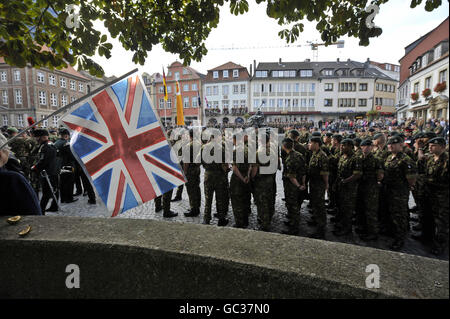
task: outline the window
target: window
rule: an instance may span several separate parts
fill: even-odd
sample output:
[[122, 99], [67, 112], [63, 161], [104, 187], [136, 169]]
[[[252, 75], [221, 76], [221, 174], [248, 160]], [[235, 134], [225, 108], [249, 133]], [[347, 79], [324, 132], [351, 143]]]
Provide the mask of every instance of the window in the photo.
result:
[[213, 86], [213, 95], [218, 95], [219, 94], [218, 91], [218, 86]]
[[314, 93], [315, 91], [315, 83], [311, 83], [310, 90], [311, 93]]
[[6, 76], [6, 74], [7, 76], [6, 71], [2, 71], [0, 74], [1, 82], [6, 82], [7, 80]]
[[[43, 128], [44, 127], [48, 127], [48, 120], [44, 120], [42, 123]], [[41, 115], [41, 120], [43, 120], [46, 116], [47, 115]]]
[[291, 70], [290, 72], [289, 70], [289, 77], [295, 77], [296, 75], [296, 71], [295, 70]]
[[[18, 114], [17, 117], [17, 123], [19, 127], [23, 127], [24, 125], [24, 123], [23, 114]], [[44, 126], [46, 126], [45, 124]]]
[[56, 106], [58, 105], [56, 95], [55, 93], [50, 93], [50, 100], [51, 106]]
[[182, 75], [186, 75], [189, 74], [188, 70], [185, 68], [184, 68], [182, 73], [184, 74]]
[[441, 45], [438, 45], [434, 50], [434, 59], [436, 60], [440, 58], [441, 56], [441, 49], [442, 49]]
[[21, 89], [16, 89], [15, 92], [15, 96], [16, 104], [22, 104], [22, 93]]
[[283, 107], [283, 99], [278, 99], [277, 102], [277, 107]]
[[340, 83], [340, 91], [348, 92], [351, 91], [356, 91], [356, 83]]
[[62, 77], [60, 79], [60, 85], [62, 88], [66, 88], [66, 79]]
[[228, 78], [228, 70], [223, 70], [223, 78]]
[[263, 83], [261, 85], [261, 92], [266, 92], [267, 90], [266, 89], [266, 85], [267, 84]]
[[175, 80], [179, 80], [180, 78], [180, 73], [179, 72], [175, 72]]
[[367, 99], [359, 99], [358, 104], [359, 107], [363, 107], [367, 106]]
[[431, 87], [431, 77], [427, 77], [425, 80], [425, 89], [428, 89], [426, 88], [430, 89]]
[[20, 72], [19, 70], [15, 70], [14, 73], [14, 77], [15, 81], [20, 81]]
[[254, 99], [254, 107], [256, 108], [260, 107], [259, 103], [259, 99]]
[[197, 91], [198, 89], [196, 82], [195, 84], [194, 82], [191, 86], [192, 91]]
[[275, 107], [275, 101], [277, 100], [273, 99], [270, 99], [269, 102], [269, 106], [271, 107]]
[[315, 105], [315, 100], [313, 99], [309, 99], [309, 107], [314, 107]]
[[333, 100], [331, 99], [325, 99], [324, 102], [324, 106], [327, 107], [331, 107], [333, 104]]
[[4, 115], [2, 115], [3, 126], [8, 126], [8, 117], [5, 113]]
[[241, 84], [240, 87], [240, 92], [241, 94], [245, 94], [246, 92], [246, 85], [245, 84]]
[[301, 92], [306, 92], [307, 90], [307, 84], [306, 83], [302, 83], [301, 86]]
[[285, 99], [284, 102], [284, 106], [286, 107], [290, 107], [291, 105], [291, 100], [289, 99]]
[[281, 83], [279, 83], [278, 86], [278, 92], [282, 93], [283, 91], [284, 93], [284, 85]]
[[287, 83], [286, 86], [286, 91], [287, 93], [291, 93], [291, 84]]
[[169, 98], [167, 101], [167, 109], [171, 109], [172, 107], [172, 100]]
[[272, 71], [272, 77], [278, 77], [278, 71]]
[[37, 72], [37, 81], [40, 83], [44, 83], [44, 73], [41, 72]]
[[246, 100], [240, 100], [240, 106], [243, 108], [247, 107], [246, 106]]
[[58, 126], [59, 116], [53, 116], [52, 118], [53, 122], [53, 126], [56, 127]]
[[55, 87], [56, 83], [56, 76], [54, 75], [49, 75], [49, 83], [50, 85], [54, 85]]
[[214, 79], [218, 79], [219, 75], [218, 76], [219, 72], [218, 71], [214, 71], [213, 73], [213, 77]]
[[46, 98], [46, 92], [42, 91], [39, 91], [38, 96], [39, 94], [39, 104], [42, 105], [47, 105]]
[[239, 70], [233, 70], [233, 77], [239, 77]]
[[301, 101], [301, 107], [306, 107], [307, 105], [307, 99], [303, 99], [299, 100]]
[[211, 95], [211, 87], [207, 86], [209, 87], [206, 87], [206, 95], [209, 96]]
[[4, 90], [2, 92], [2, 103], [4, 104], [8, 104], [8, 91]]
[[419, 93], [419, 83], [418, 82], [414, 84], [414, 93]]
[[160, 99], [159, 102], [159, 108], [162, 109], [164, 108], [164, 99]]
[[189, 85], [188, 84], [184, 84], [183, 86], [183, 90], [184, 92], [189, 91]]
[[255, 77], [267, 77], [268, 75], [268, 71], [256, 71], [255, 73]]
[[192, 107], [194, 108], [198, 106], [198, 97], [193, 97], [192, 100]]
[[312, 77], [312, 70], [300, 70], [300, 77]]
[[76, 89], [76, 82], [74, 80], [70, 80], [69, 83], [70, 89], [75, 91]]
[[84, 87], [83, 83], [79, 83], [79, 92], [84, 92]]
[[299, 93], [300, 89], [300, 84], [299, 83], [295, 83], [293, 89], [295, 93]]
[[324, 91], [333, 91], [333, 83], [325, 83], [324, 86]]
[[67, 105], [67, 100], [68, 102], [67, 97], [67, 96], [66, 94], [62, 94], [61, 97], [61, 106], [63, 107]]
[[325, 69], [327, 70], [323, 70], [322, 74], [326, 76], [332, 76], [333, 74], [333, 70], [331, 69]]
[[222, 94], [224, 95], [228, 95], [229, 93], [229, 87], [228, 85], [224, 85], [223, 87], [222, 85]]
[[229, 100], [222, 100], [222, 107], [224, 108], [228, 108], [229, 106]]
[[293, 99], [292, 102], [292, 106], [294, 107], [298, 107], [299, 105], [299, 100], [297, 99]]
[[[167, 93], [172, 93], [172, 87], [173, 86], [169, 85], [167, 87]], [[164, 93], [164, 88], [163, 91], [162, 93]]]
[[368, 84], [366, 83], [360, 83], [359, 86], [359, 91], [367, 91], [368, 89]]
[[238, 108], [239, 106], [239, 100], [233, 100], [233, 108]]
[[342, 99], [338, 99], [339, 108], [340, 107], [355, 107], [355, 99], [349, 98], [344, 98]]
[[164, 93], [164, 86], [160, 86], [162, 87], [159, 87], [159, 93]]
[[183, 106], [184, 108], [188, 108], [190, 107], [189, 98], [190, 97], [187, 97], [183, 98]]
[[239, 85], [233, 85], [233, 94], [238, 94], [239, 92]]
[[440, 71], [439, 74], [439, 83], [446, 82], [447, 80], [447, 69]]

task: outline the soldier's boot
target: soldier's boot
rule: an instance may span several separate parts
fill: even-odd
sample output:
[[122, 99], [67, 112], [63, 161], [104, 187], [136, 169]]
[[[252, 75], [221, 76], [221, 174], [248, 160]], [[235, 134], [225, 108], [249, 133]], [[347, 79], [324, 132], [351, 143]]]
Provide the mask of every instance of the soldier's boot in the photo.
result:
[[218, 222], [218, 226], [220, 227], [228, 225], [229, 221], [227, 218], [220, 218]]
[[189, 210], [189, 212], [185, 213], [184, 214], [185, 217], [195, 217], [199, 215], [200, 213], [200, 212], [199, 208], [197, 208]]
[[178, 216], [178, 215], [179, 214], [174, 212], [169, 210], [170, 211], [166, 211], [163, 213], [163, 217], [168, 218], [170, 218]]
[[395, 239], [394, 240], [392, 243], [389, 248], [393, 250], [397, 251], [403, 248], [404, 244], [404, 240], [399, 238]]

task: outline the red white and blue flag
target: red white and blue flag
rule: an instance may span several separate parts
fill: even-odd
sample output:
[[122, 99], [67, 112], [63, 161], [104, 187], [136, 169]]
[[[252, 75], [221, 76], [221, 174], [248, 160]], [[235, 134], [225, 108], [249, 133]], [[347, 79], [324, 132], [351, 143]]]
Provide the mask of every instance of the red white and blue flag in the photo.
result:
[[123, 80], [103, 90], [63, 117], [62, 122], [70, 129], [74, 131], [71, 141], [72, 152], [77, 156], [91, 178], [99, 196], [103, 201], [113, 217], [165, 193], [186, 182], [185, 177], [178, 163], [172, 159], [177, 159], [168, 143], [157, 114], [153, 111], [147, 91], [137, 75]]

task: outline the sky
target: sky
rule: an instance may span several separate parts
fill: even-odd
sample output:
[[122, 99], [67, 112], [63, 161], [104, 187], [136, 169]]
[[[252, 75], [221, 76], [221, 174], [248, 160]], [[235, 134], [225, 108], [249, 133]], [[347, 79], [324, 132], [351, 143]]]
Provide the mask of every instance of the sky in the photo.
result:
[[[212, 30], [206, 42], [206, 46], [209, 52], [199, 63], [194, 61], [189, 65], [204, 75], [209, 70], [230, 61], [248, 68], [256, 59], [256, 65], [260, 62], [277, 62], [280, 58], [285, 62], [296, 62], [308, 59], [313, 60], [313, 52], [307, 42], [310, 41], [321, 43], [320, 34], [315, 28], [315, 22], [304, 21], [305, 29], [296, 42], [289, 45], [302, 45], [298, 47], [292, 47], [286, 48], [287, 43], [278, 37], [278, 32], [285, 28], [266, 15], [266, 4], [262, 2], [259, 6], [254, 0], [249, 0], [249, 12], [243, 15], [235, 16], [230, 13], [228, 4], [222, 7], [218, 27]], [[359, 39], [344, 37], [338, 40], [345, 40], [344, 48], [338, 48], [334, 46], [320, 46], [318, 52], [318, 61], [333, 61], [337, 58], [344, 60], [350, 59], [362, 62], [369, 60], [385, 63], [399, 64], [399, 59], [404, 55], [404, 47], [430, 31], [448, 17], [449, 7], [448, 1], [443, 0], [441, 6], [430, 13], [425, 11], [424, 4], [414, 9], [409, 8], [410, 0], [391, 0], [386, 4], [382, 5], [373, 22], [384, 30], [379, 38], [371, 38], [369, 47], [358, 46]], [[103, 67], [107, 76], [119, 76], [137, 67], [140, 73], [145, 72], [149, 73], [162, 72], [162, 67], [166, 67], [175, 61], [183, 62], [178, 56], [164, 51], [160, 45], [154, 46], [148, 55], [144, 66], [133, 64], [132, 59], [133, 53], [122, 48], [119, 40], [110, 38], [108, 30], [98, 21], [93, 24], [97, 29], [108, 36], [108, 41], [113, 44], [112, 57], [108, 59], [98, 56], [92, 58]], [[234, 48], [243, 48], [238, 50], [222, 50], [221, 48]], [[269, 46], [279, 48], [261, 48]]]

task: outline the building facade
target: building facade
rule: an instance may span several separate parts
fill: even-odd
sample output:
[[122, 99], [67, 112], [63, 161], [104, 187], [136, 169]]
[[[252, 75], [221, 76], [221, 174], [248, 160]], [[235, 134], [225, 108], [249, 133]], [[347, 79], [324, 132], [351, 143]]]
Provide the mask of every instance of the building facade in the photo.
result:
[[308, 60], [301, 62], [283, 62], [279, 59], [278, 63], [260, 63], [255, 69], [255, 73], [251, 81], [251, 92], [250, 97], [251, 115], [259, 109], [267, 115], [268, 121], [280, 122], [303, 121], [325, 122], [340, 119], [353, 119], [365, 117], [370, 110], [377, 110], [380, 115], [389, 115], [395, 112], [396, 87], [398, 82], [370, 65], [369, 61], [362, 63], [350, 60], [330, 62], [312, 62]]
[[233, 62], [229, 62], [208, 71], [203, 86], [205, 120], [205, 124], [215, 124], [224, 123], [222, 124], [232, 123], [241, 124], [245, 122], [245, 118], [249, 111], [249, 84], [250, 76], [246, 68]]
[[[63, 107], [68, 104], [83, 96], [87, 93], [87, 86], [89, 79], [73, 69], [70, 65], [66, 68], [61, 70], [52, 70], [44, 68], [39, 69], [33, 68], [28, 66], [24, 68], [12, 67], [5, 63], [4, 59], [0, 57], [0, 92], [1, 96], [0, 105], [0, 122], [2, 126], [14, 126], [20, 128], [28, 127], [27, 118], [31, 116], [37, 121], [41, 120], [59, 108]], [[42, 127], [57, 127], [60, 116], [54, 116], [41, 124]]]
[[176, 61], [171, 64], [168, 68], [166, 76], [166, 81], [168, 97], [167, 101], [164, 100], [164, 90], [162, 77], [155, 79], [156, 87], [156, 103], [155, 107], [157, 110], [162, 122], [174, 124], [176, 123], [176, 82], [178, 81], [180, 85], [183, 107], [183, 112], [186, 125], [191, 125], [198, 121], [202, 124], [203, 118], [201, 101], [202, 93], [202, 82], [205, 76], [194, 69]]
[[400, 83], [398, 93], [397, 118], [401, 120], [413, 117], [419, 120], [438, 119], [443, 118], [448, 120], [448, 92], [449, 52], [448, 48], [449, 32], [449, 19], [447, 18], [440, 25], [412, 43], [405, 47], [405, 54], [400, 60]]

